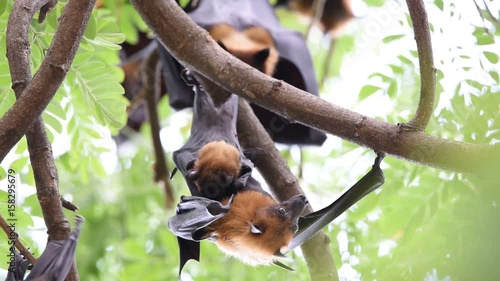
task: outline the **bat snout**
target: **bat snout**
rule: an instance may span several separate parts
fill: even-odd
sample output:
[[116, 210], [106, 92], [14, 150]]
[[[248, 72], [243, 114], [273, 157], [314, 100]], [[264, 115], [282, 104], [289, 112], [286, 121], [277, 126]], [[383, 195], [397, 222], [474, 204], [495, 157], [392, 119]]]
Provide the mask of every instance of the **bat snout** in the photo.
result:
[[282, 204], [288, 209], [292, 221], [297, 221], [298, 219], [301, 215], [308, 203], [308, 202], [307, 198], [303, 195], [296, 195], [291, 198]]

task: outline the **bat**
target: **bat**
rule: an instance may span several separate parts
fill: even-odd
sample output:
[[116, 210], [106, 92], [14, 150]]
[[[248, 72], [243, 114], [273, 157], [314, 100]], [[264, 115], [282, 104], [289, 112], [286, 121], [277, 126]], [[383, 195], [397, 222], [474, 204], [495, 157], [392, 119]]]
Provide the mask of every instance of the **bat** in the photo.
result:
[[[71, 232], [66, 240], [52, 240], [48, 242], [46, 248], [31, 270], [25, 281], [63, 281], [67, 276], [73, 264], [75, 251], [77, 242], [80, 232], [81, 225], [84, 219], [80, 216], [76, 216], [76, 224], [75, 229]], [[16, 260], [21, 262], [16, 263], [16, 270], [8, 273], [6, 281], [19, 281], [23, 280], [25, 272], [29, 265], [29, 261], [23, 261], [19, 254]]]
[[22, 256], [15, 249], [14, 254], [14, 260], [15, 266], [13, 270], [11, 272], [10, 267], [7, 276], [5, 280], [6, 281], [20, 281], [24, 280], [24, 276], [26, 271], [30, 265], [30, 261], [28, 260], [24, 260]]
[[[318, 96], [318, 86], [311, 57], [304, 38], [300, 33], [285, 28], [281, 26], [273, 8], [267, 0], [236, 0], [232, 1], [220, 0], [199, 0], [197, 1], [190, 1], [183, 7], [188, 15], [199, 25], [207, 30], [214, 39], [219, 42], [224, 49], [246, 63], [277, 79], [282, 80], [298, 88]], [[322, 132], [300, 124], [292, 123], [285, 118], [254, 104], [250, 104], [259, 120], [270, 134], [274, 141], [287, 144], [300, 144], [321, 145], [326, 139], [326, 135]], [[182, 90], [178, 93], [174, 93], [175, 109], [189, 107], [192, 103], [192, 96]], [[163, 74], [173, 77], [179, 73], [179, 68], [166, 68]], [[165, 49], [161, 48], [163, 54], [168, 53]], [[167, 88], [170, 87], [167, 80]]]
[[271, 264], [281, 265], [278, 254], [290, 243], [297, 228], [298, 219], [308, 202], [302, 194], [278, 204], [270, 194], [263, 190], [259, 183], [250, 175], [254, 165], [245, 155], [240, 147], [236, 132], [236, 124], [238, 100], [237, 95], [230, 95], [222, 105], [216, 106], [202, 87], [191, 77], [185, 77], [193, 86], [195, 94], [191, 134], [186, 144], [173, 153], [174, 163], [185, 179], [192, 195], [181, 197], [181, 202], [177, 205], [176, 215], [169, 219], [169, 228], [178, 238], [180, 257], [179, 277], [186, 262], [191, 259], [199, 260], [200, 253], [199, 241], [206, 240], [214, 242], [220, 250], [229, 255], [237, 258], [250, 265]]
[[[325, 0], [322, 13], [320, 19], [321, 28], [322, 28], [324, 32], [328, 32], [335, 33], [348, 23], [354, 16], [351, 4], [351, 0]], [[276, 3], [277, 6], [286, 5], [293, 10], [309, 17], [313, 17], [315, 13], [314, 0], [280, 0]]]

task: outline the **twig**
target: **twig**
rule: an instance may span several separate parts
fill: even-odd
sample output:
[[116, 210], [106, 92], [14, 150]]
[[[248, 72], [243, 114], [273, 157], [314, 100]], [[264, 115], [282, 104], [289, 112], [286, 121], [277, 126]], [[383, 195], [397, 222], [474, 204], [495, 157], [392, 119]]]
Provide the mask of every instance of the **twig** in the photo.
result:
[[172, 208], [174, 202], [172, 185], [170, 180], [170, 176], [165, 157], [163, 148], [160, 137], [160, 131], [161, 129], [157, 109], [157, 103], [160, 95], [161, 87], [157, 82], [160, 80], [161, 70], [159, 60], [158, 49], [153, 49], [146, 57], [142, 68], [143, 84], [143, 91], [147, 101], [152, 140], [156, 159], [154, 171], [155, 173], [154, 178], [155, 182], [161, 182], [165, 191], [165, 204], [168, 209]]
[[327, 54], [324, 65], [323, 66], [323, 71], [321, 79], [321, 84], [323, 87], [326, 80], [329, 75], [331, 64], [331, 63], [335, 49], [336, 38], [330, 35], [330, 38], [329, 47], [327, 51]]
[[317, 25], [321, 21], [321, 17], [323, 16], [326, 0], [313, 0], [312, 8], [313, 10], [313, 17], [310, 22], [306, 31], [305, 38], [309, 39], [310, 32], [313, 26]]
[[419, 130], [423, 131], [429, 122], [433, 112], [436, 87], [436, 70], [434, 66], [432, 47], [429, 27], [427, 15], [424, 4], [422, 0], [406, 0], [413, 26], [418, 53], [420, 69], [421, 84], [420, 95], [420, 100], [415, 114], [412, 120], [408, 123], [409, 127], [413, 127]]
[[37, 260], [29, 251], [19, 240], [19, 235], [8, 226], [8, 224], [2, 215], [0, 215], [0, 226], [6, 234], [8, 240], [12, 239], [10, 238], [15, 236], [14, 243], [15, 246], [24, 257], [29, 260], [31, 264], [35, 264]]

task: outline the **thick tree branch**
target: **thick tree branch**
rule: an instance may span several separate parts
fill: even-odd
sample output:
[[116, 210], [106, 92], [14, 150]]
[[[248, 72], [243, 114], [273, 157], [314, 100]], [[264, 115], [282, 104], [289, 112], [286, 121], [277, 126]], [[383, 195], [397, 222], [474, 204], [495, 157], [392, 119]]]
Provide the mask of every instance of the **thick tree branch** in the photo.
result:
[[[56, 166], [54, 162], [51, 145], [45, 130], [45, 126], [41, 116], [39, 115], [26, 134], [31, 163], [33, 169], [37, 192], [38, 199], [40, 203], [46, 226], [47, 226], [50, 240], [65, 240], [70, 232], [70, 226], [63, 213], [62, 202], [68, 202], [62, 199], [59, 193], [58, 184], [58, 175]], [[28, 31], [32, 19], [36, 11], [43, 9], [40, 13], [41, 17], [45, 15], [58, 1], [36, 1], [20, 0], [15, 3], [12, 11], [10, 15], [7, 30], [7, 55], [10, 67], [12, 83], [12, 87], [18, 100], [22, 97], [24, 91], [31, 80], [30, 63], [29, 65], [30, 47], [28, 37]], [[66, 280], [79, 280], [75, 262]], [[65, 12], [71, 12], [71, 10], [65, 10]]]
[[[59, 27], [54, 36], [53, 40], [39, 69], [32, 80], [27, 86], [22, 95], [9, 111], [0, 119], [0, 155], [0, 163], [10, 150], [28, 130], [30, 126], [42, 112], [48, 104], [56, 92], [63, 80], [72, 62], [75, 55], [92, 10], [95, 0], [69, 0], [59, 20]], [[20, 83], [25, 83], [25, 81], [13, 81], [14, 88]], [[10, 45], [9, 48], [16, 48]], [[10, 14], [15, 16], [15, 12]], [[25, 77], [21, 73], [20, 77]]]
[[[263, 150], [265, 153], [256, 153], [252, 159], [258, 169], [275, 195], [280, 201], [284, 201], [298, 194], [304, 194], [296, 178], [290, 170], [286, 162], [276, 148], [274, 143], [257, 118], [248, 103], [244, 100], [240, 98], [239, 102], [237, 123], [238, 131], [238, 136], [242, 146], [246, 150]], [[329, 245], [329, 239], [321, 230], [311, 239], [301, 246], [306, 261], [309, 269], [311, 280], [320, 281], [325, 281], [338, 280], [338, 275]], [[304, 212], [310, 213], [314, 210], [309, 205]]]
[[423, 131], [429, 122], [433, 112], [436, 87], [436, 78], [435, 76], [436, 70], [434, 66], [433, 54], [428, 19], [424, 4], [422, 0], [406, 0], [412, 22], [415, 38], [417, 45], [420, 69], [421, 86], [420, 91], [420, 98], [417, 110], [412, 120], [407, 125]]
[[422, 132], [401, 130], [400, 127], [362, 115], [329, 103], [281, 81], [271, 78], [247, 65], [230, 55], [216, 44], [205, 30], [199, 27], [171, 0], [131, 0], [133, 4], [144, 20], [167, 48], [169, 52], [185, 65], [195, 70], [226, 89], [287, 118], [332, 134], [357, 144], [410, 161], [459, 172], [494, 175], [496, 167], [500, 166], [500, 145], [478, 145], [449, 140], [427, 135]]

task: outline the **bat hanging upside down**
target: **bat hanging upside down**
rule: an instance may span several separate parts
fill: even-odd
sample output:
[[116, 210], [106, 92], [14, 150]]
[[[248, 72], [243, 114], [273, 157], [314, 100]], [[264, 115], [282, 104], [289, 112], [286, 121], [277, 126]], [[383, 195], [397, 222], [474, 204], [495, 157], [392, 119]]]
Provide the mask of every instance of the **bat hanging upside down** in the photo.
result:
[[215, 243], [221, 251], [251, 265], [269, 264], [275, 262], [281, 252], [286, 249], [298, 227], [298, 220], [308, 202], [302, 194], [281, 203], [276, 202], [270, 194], [263, 190], [259, 183], [251, 175], [253, 164], [242, 151], [236, 135], [236, 125], [238, 97], [232, 94], [222, 106], [216, 107], [204, 89], [195, 82], [194, 88], [195, 96], [191, 134], [186, 144], [180, 149], [174, 152], [174, 161], [178, 170], [183, 174], [193, 196], [183, 196], [178, 206], [176, 215], [168, 221], [170, 230], [179, 237], [179, 244], [181, 255], [181, 271], [186, 261], [192, 258], [199, 260], [199, 245], [197, 241], [206, 239]]
[[297, 195], [282, 203], [276, 202], [270, 194], [264, 191], [260, 185], [251, 175], [253, 164], [244, 154], [237, 139], [236, 124], [238, 96], [232, 95], [221, 106], [217, 107], [202, 87], [192, 77], [185, 80], [192, 81], [195, 97], [191, 134], [186, 144], [180, 149], [174, 152], [174, 161], [178, 170], [182, 173], [193, 196], [182, 196], [177, 208], [176, 215], [169, 220], [169, 228], [178, 238], [180, 254], [180, 265], [179, 276], [188, 259], [199, 260], [199, 241], [206, 239], [215, 243], [221, 251], [251, 265], [267, 265], [272, 263], [287, 269], [291, 269], [279, 261], [283, 254], [301, 245], [334, 219], [363, 197], [377, 188], [383, 183], [384, 177], [379, 165], [384, 155], [378, 155], [370, 172], [332, 204], [314, 213], [300, 217], [308, 202], [304, 195]]

